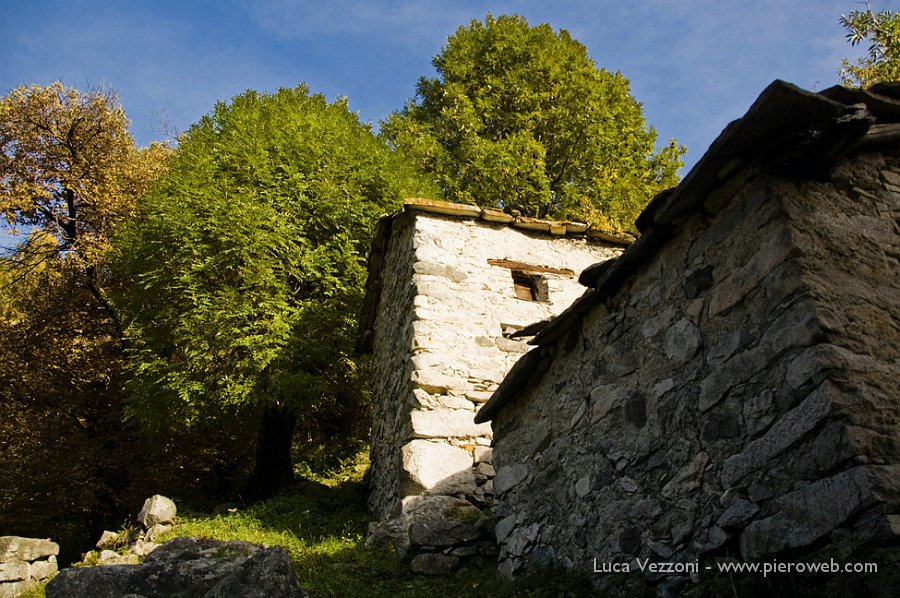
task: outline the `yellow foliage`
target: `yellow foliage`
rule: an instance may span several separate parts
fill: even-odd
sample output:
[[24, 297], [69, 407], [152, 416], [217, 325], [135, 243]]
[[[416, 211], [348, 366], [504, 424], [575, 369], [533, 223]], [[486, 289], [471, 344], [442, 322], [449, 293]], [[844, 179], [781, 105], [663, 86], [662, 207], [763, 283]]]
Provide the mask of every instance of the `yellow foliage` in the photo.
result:
[[0, 213], [10, 225], [37, 228], [55, 236], [59, 250], [72, 252], [87, 264], [94, 264], [106, 248], [110, 234], [134, 209], [136, 200], [165, 166], [172, 148], [158, 143], [139, 151], [128, 131], [128, 121], [113, 92], [101, 90], [82, 92], [56, 82], [46, 87], [35, 85], [18, 87], [0, 100]]

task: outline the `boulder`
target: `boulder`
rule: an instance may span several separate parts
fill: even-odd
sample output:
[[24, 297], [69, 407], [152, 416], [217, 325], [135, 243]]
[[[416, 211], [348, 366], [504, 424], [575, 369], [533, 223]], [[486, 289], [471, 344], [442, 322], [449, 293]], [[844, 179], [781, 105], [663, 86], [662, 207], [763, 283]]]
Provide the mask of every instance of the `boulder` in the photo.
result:
[[173, 523], [177, 512], [175, 503], [170, 499], [161, 495], [155, 495], [145, 500], [142, 508], [138, 514], [138, 520], [144, 528], [149, 528], [157, 524], [162, 524], [164, 525]]
[[280, 547], [267, 548], [246, 542], [237, 541], [225, 542], [200, 538], [176, 538], [153, 551], [141, 565], [115, 565], [64, 569], [46, 587], [47, 598], [65, 598], [75, 596], [90, 596], [94, 598], [117, 598], [127, 595], [136, 595], [148, 598], [175, 596], [221, 598], [227, 596], [241, 596], [247, 598], [261, 598], [273, 596], [299, 598], [307, 595], [299, 587], [294, 569], [285, 550]]
[[417, 555], [413, 558], [410, 564], [410, 568], [413, 573], [421, 575], [446, 575], [453, 572], [460, 563], [459, 558], [453, 556], [440, 553], [427, 553]]

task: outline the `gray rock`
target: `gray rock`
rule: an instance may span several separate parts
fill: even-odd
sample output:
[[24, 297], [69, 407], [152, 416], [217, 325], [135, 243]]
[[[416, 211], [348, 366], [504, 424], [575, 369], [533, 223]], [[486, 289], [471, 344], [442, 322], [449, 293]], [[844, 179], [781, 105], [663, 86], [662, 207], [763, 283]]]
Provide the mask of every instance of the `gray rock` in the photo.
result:
[[499, 543], [506, 539], [514, 528], [516, 518], [513, 514], [509, 516], [505, 517], [498, 522], [495, 529], [496, 538]]
[[695, 455], [693, 459], [682, 467], [669, 482], [664, 485], [661, 492], [663, 496], [668, 498], [685, 497], [700, 487], [705, 469], [709, 461], [709, 455], [702, 451]]
[[665, 351], [666, 355], [671, 361], [673, 365], [679, 365], [685, 362], [694, 355], [702, 343], [702, 338], [699, 328], [686, 318], [682, 318], [669, 328], [666, 334], [665, 341]]
[[43, 580], [57, 573], [58, 569], [57, 561], [55, 556], [51, 556], [46, 560], [41, 560], [31, 563], [30, 570], [30, 578], [37, 580]]
[[144, 528], [149, 528], [156, 524], [169, 524], [173, 523], [177, 512], [176, 504], [170, 499], [161, 495], [155, 495], [145, 500], [142, 508], [138, 514], [138, 520]]
[[416, 439], [401, 447], [401, 457], [407, 482], [404, 489], [404, 495], [413, 495], [426, 491], [437, 494], [470, 494], [475, 490], [476, 482], [472, 468], [473, 456], [465, 449], [452, 446], [447, 443]]
[[102, 533], [100, 538], [95, 545], [95, 547], [102, 550], [115, 547], [119, 540], [119, 533], [107, 530], [106, 530], [102, 532]]
[[445, 439], [449, 437], [465, 438], [491, 435], [491, 428], [490, 423], [475, 424], [473, 412], [459, 409], [436, 409], [432, 410], [414, 410], [409, 414], [412, 422], [413, 434], [414, 438], [436, 438]]
[[298, 598], [307, 596], [306, 592], [300, 589], [292, 563], [285, 549], [278, 546], [259, 551], [240, 565], [205, 594], [204, 598], [230, 598], [238, 596], [245, 598], [269, 598], [273, 597]]
[[144, 535], [144, 542], [154, 542], [158, 537], [167, 532], [171, 530], [174, 527], [170, 525], [159, 524], [155, 524], [148, 529]]
[[131, 565], [138, 564], [140, 560], [140, 557], [134, 553], [121, 554], [112, 550], [102, 550], [98, 557], [101, 564], [106, 565]]
[[576, 495], [580, 498], [584, 498], [591, 490], [591, 479], [590, 475], [585, 475], [576, 482], [575, 487]]
[[759, 507], [755, 504], [747, 500], [739, 499], [726, 509], [718, 519], [716, 525], [722, 528], [729, 528], [740, 527], [744, 525], [759, 511]]
[[477, 524], [473, 525], [451, 521], [431, 521], [427, 522], [413, 522], [409, 528], [409, 537], [410, 545], [413, 549], [424, 546], [443, 547], [448, 547], [478, 539], [480, 534]]
[[514, 465], [502, 467], [497, 471], [493, 481], [494, 491], [496, 495], [501, 496], [514, 487], [526, 479], [528, 472], [528, 465], [520, 463]]
[[43, 539], [26, 538], [17, 536], [2, 536], [0, 539], [0, 562], [6, 562], [14, 560], [31, 561], [58, 555], [59, 551], [59, 545], [49, 540]]
[[831, 412], [831, 392], [839, 392], [829, 383], [823, 383], [801, 403], [778, 420], [764, 435], [750, 443], [743, 451], [728, 458], [722, 467], [722, 482], [726, 488], [731, 487], [749, 473], [768, 465], [771, 459], [781, 453], [803, 437]]
[[728, 277], [712, 289], [710, 294], [709, 315], [713, 316], [722, 312], [736, 304], [746, 295], [758, 287], [761, 280], [780, 263], [785, 260], [794, 248], [789, 227], [781, 225], [761, 242], [757, 251], [745, 264], [731, 272]]
[[[810, 545], [844, 523], [852, 516], [871, 506], [875, 501], [864, 467], [858, 467], [809, 484], [776, 500], [779, 511], [768, 518], [752, 522], [742, 534], [740, 540], [741, 551], [745, 558], [755, 560], [762, 558], [787, 548], [798, 548]], [[814, 513], [810, 511], [810, 505], [815, 505]]]
[[447, 555], [439, 553], [423, 553], [415, 556], [410, 563], [410, 567], [413, 573], [421, 575], [429, 575], [433, 576], [446, 575], [452, 573], [459, 565], [460, 559], [451, 555]]
[[477, 446], [474, 449], [474, 458], [476, 463], [492, 463], [493, 457], [493, 449], [489, 447]]
[[16, 560], [18, 561], [4, 562], [0, 564], [0, 582], [4, 582], [26, 580], [29, 578], [29, 573], [30, 567], [28, 562]]
[[534, 523], [529, 526], [515, 528], [508, 536], [504, 545], [507, 552], [512, 555], [517, 556], [525, 554], [526, 550], [534, 544], [539, 535], [540, 527], [540, 523]]
[[172, 596], [202, 596], [212, 598], [239, 596], [253, 598], [276, 596], [288, 598], [299, 598], [306, 595], [299, 587], [293, 567], [287, 554], [282, 547], [267, 548], [240, 541], [226, 542], [197, 538], [177, 538], [158, 548], [140, 565], [118, 565], [64, 569], [46, 587], [47, 598], [70, 598], [74, 596], [90, 596], [94, 598], [120, 598], [128, 594], [151, 598], [160, 598]]
[[466, 500], [442, 495], [427, 495], [406, 498], [402, 502], [399, 512], [379, 522], [369, 523], [367, 545], [374, 546], [392, 545], [400, 558], [405, 557], [410, 550], [410, 528], [416, 523], [439, 524], [471, 524], [480, 520], [483, 514], [478, 509]]

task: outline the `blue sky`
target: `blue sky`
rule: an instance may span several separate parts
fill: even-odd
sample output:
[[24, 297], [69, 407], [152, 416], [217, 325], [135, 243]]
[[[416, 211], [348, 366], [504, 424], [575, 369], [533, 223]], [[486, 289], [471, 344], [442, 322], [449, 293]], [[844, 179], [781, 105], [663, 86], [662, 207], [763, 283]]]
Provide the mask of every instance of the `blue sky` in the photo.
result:
[[[80, 88], [102, 85], [118, 91], [139, 146], [166, 137], [166, 131], [185, 130], [214, 105], [248, 89], [270, 91], [302, 82], [331, 99], [344, 95], [363, 120], [375, 124], [414, 96], [417, 77], [433, 75], [431, 61], [455, 29], [487, 14], [521, 14], [532, 24], [547, 22], [556, 29], [565, 29], [585, 45], [598, 66], [622, 72], [631, 82], [633, 96], [643, 104], [646, 120], [658, 129], [660, 143], [673, 137], [688, 147], [687, 166], [697, 161], [726, 123], [741, 116], [763, 88], [776, 77], [818, 91], [836, 83], [840, 59], [862, 54], [846, 42], [839, 15], [866, 6], [857, 0], [516, 0], [497, 1], [453, 0], [106, 0], [5, 0], [0, 21], [0, 92], [19, 85], [57, 81]], [[900, 10], [899, 0], [871, 0], [873, 9]]]

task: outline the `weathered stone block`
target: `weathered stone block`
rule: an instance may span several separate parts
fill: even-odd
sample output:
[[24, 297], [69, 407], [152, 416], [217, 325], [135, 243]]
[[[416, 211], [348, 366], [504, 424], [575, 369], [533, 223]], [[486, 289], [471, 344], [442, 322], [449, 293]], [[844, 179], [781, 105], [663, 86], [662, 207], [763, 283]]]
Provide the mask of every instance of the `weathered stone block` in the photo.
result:
[[451, 390], [467, 390], [471, 388], [467, 381], [456, 376], [448, 375], [441, 373], [441, 371], [433, 369], [427, 369], [425, 370], [417, 370], [412, 373], [411, 379], [413, 383], [426, 392], [437, 395], [446, 394]]
[[286, 552], [281, 547], [265, 548], [245, 542], [225, 542], [196, 538], [176, 538], [152, 553], [143, 564], [70, 568], [62, 570], [46, 587], [47, 598], [68, 598], [74, 596], [90, 596], [94, 598], [116, 598], [133, 595], [148, 596], [206, 596], [210, 598], [223, 598], [235, 596], [254, 598], [281, 596], [288, 598], [300, 598], [307, 595], [299, 587], [294, 569]]
[[857, 467], [827, 478], [810, 483], [795, 491], [775, 500], [778, 510], [774, 515], [750, 524], [740, 536], [741, 552], [747, 560], [758, 560], [784, 549], [808, 546], [841, 525], [853, 515], [873, 505], [875, 501], [864, 467]]
[[442, 442], [435, 442], [424, 440], [414, 440], [404, 445], [401, 450], [403, 470], [412, 484], [406, 484], [403, 490], [405, 495], [418, 494], [424, 491], [447, 494], [470, 493], [475, 490], [476, 482], [472, 471], [473, 457], [468, 451]]
[[661, 492], [664, 497], [671, 498], [685, 497], [700, 487], [706, 467], [709, 462], [709, 455], [702, 451], [698, 453], [676, 473], [672, 479], [664, 485]]
[[474, 413], [470, 411], [456, 410], [443, 410], [414, 410], [410, 414], [413, 438], [438, 438], [491, 436], [491, 428], [489, 423], [481, 424], [474, 424]]
[[475, 523], [469, 524], [453, 521], [426, 521], [424, 522], [413, 522], [409, 528], [409, 535], [410, 545], [413, 549], [425, 546], [440, 548], [449, 547], [478, 539], [481, 535], [478, 527]]
[[425, 261], [418, 261], [413, 264], [413, 269], [416, 274], [423, 274], [437, 276], [445, 278], [455, 283], [461, 283], [465, 281], [466, 277], [466, 273], [462, 270], [451, 265]]
[[108, 530], [102, 531], [102, 533], [100, 538], [95, 545], [96, 548], [101, 549], [114, 548], [119, 540], [119, 533]]
[[673, 365], [680, 365], [692, 357], [696, 352], [702, 343], [702, 338], [699, 328], [688, 319], [682, 318], [672, 325], [666, 333], [665, 342], [665, 352], [667, 357], [672, 361]]
[[58, 565], [55, 557], [51, 556], [46, 560], [39, 560], [31, 563], [29, 574], [32, 579], [39, 581], [45, 580], [58, 572]]
[[416, 574], [434, 576], [447, 575], [453, 572], [460, 564], [460, 559], [454, 556], [440, 553], [425, 553], [414, 556], [410, 564], [411, 571]]
[[433, 395], [420, 388], [416, 388], [411, 395], [411, 403], [414, 408], [418, 409], [435, 410], [458, 409], [471, 412], [475, 410], [475, 405], [470, 401], [464, 398], [450, 394], [445, 394]]
[[0, 582], [20, 581], [29, 579], [30, 566], [28, 562], [16, 560], [17, 561], [4, 562], [0, 562]]
[[770, 236], [761, 243], [758, 250], [747, 263], [733, 272], [724, 280], [713, 288], [710, 295], [709, 314], [712, 317], [735, 305], [751, 291], [759, 286], [763, 278], [780, 263], [787, 259], [795, 247], [791, 240], [790, 229], [785, 226], [781, 226]]
[[759, 512], [759, 507], [755, 504], [747, 500], [739, 499], [726, 509], [717, 520], [716, 525], [721, 528], [732, 528], [744, 526], [755, 514]]
[[148, 529], [144, 536], [144, 541], [149, 542], [154, 542], [158, 537], [167, 532], [171, 530], [174, 527], [172, 525], [162, 524], [155, 524]]
[[474, 458], [476, 463], [492, 463], [493, 455], [493, 449], [489, 447], [480, 446], [476, 446], [474, 450]]
[[498, 470], [493, 481], [494, 490], [495, 494], [502, 497], [506, 492], [520, 483], [528, 476], [528, 466], [523, 463], [518, 463], [513, 465], [502, 467]]
[[5, 562], [15, 560], [32, 561], [51, 556], [56, 556], [59, 552], [59, 545], [49, 540], [28, 538], [14, 536], [2, 536], [0, 539], [0, 562]]
[[721, 477], [723, 485], [727, 488], [733, 486], [749, 473], [769, 466], [772, 459], [795, 443], [817, 426], [831, 412], [831, 394], [839, 391], [827, 382], [819, 386], [796, 407], [783, 416], [761, 437], [751, 442], [743, 451], [728, 458], [723, 464]]

